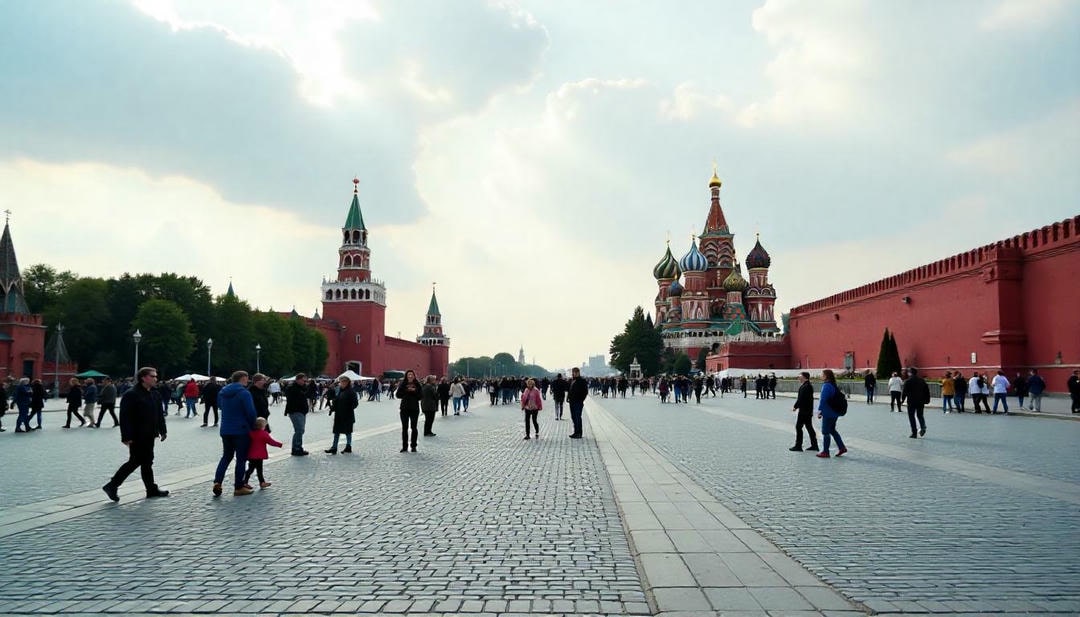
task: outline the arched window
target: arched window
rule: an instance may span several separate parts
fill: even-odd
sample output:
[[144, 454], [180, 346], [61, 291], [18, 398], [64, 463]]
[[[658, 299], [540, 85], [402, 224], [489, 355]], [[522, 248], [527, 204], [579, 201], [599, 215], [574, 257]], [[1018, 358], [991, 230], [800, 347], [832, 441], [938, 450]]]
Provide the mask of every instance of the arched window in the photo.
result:
[[327, 290], [326, 295], [326, 300], [332, 300], [333, 298], [333, 293], [331, 290]]
[[364, 294], [366, 300], [370, 300], [371, 298], [371, 294], [370, 290], [365, 290]]
[[346, 255], [343, 260], [343, 266], [346, 267], [352, 267], [353, 264], [352, 257], [348, 255]]
[[341, 298], [341, 291], [339, 290], [334, 290], [335, 299], [338, 300], [342, 299]]
[[350, 296], [353, 300], [357, 299], [357, 290], [353, 289], [351, 290], [350, 291]]
[[359, 243], [360, 237], [360, 232], [355, 230], [352, 233], [353, 244]]

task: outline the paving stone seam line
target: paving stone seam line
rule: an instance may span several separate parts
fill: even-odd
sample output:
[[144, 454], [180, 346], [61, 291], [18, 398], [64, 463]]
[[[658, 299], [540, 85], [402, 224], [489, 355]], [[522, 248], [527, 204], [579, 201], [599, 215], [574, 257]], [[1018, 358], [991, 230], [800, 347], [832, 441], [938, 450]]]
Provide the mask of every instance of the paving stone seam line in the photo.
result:
[[[710, 611], [703, 606], [693, 608], [683, 603], [705, 600], [704, 596], [697, 598], [685, 584], [674, 582], [675, 587], [661, 587], [658, 581], [650, 578], [644, 559], [646, 553], [637, 546], [628, 512], [643, 512], [627, 500], [627, 487], [615, 479], [626, 477], [633, 483], [642, 503], [652, 512], [659, 528], [667, 532], [666, 526], [656, 518], [656, 507], [676, 500], [683, 505], [691, 503], [704, 508], [723, 529], [741, 532], [736, 541], [746, 548], [744, 553], [758, 559], [781, 583], [770, 589], [790, 592], [816, 610], [798, 611], [804, 615], [819, 615], [836, 612], [852, 615], [865, 615], [871, 611], [834, 589], [743, 522], [689, 476], [625, 425], [613, 414], [596, 401], [589, 400], [590, 422], [612, 485], [628, 539], [645, 588], [650, 607], [659, 615], [687, 614], [719, 614], [720, 606]], [[647, 472], [649, 482], [685, 489], [685, 497], [672, 498], [668, 493], [654, 500], [645, 495], [631, 470]], [[674, 548], [678, 562], [669, 562], [672, 567], [684, 569], [690, 578], [684, 582], [696, 587], [699, 595], [705, 585], [682, 551]], [[835, 600], [846, 605], [844, 609], [817, 606], [802, 590], [819, 589], [835, 595]], [[800, 587], [790, 579], [793, 575], [814, 583]], [[753, 545], [770, 547], [770, 553], [760, 553]], [[644, 467], [634, 458], [644, 458], [648, 467]], [[787, 569], [787, 576], [776, 569], [782, 566]], [[654, 569], [654, 577], [659, 578], [663, 573]], [[657, 592], [666, 595], [659, 599]]]
[[[100, 488], [74, 494], [0, 510], [0, 539], [9, 536], [117, 506], [103, 498]], [[190, 487], [206, 483], [206, 478], [213, 475], [218, 463], [213, 463], [170, 473], [159, 477], [163, 486], [171, 490]], [[143, 488], [136, 477], [124, 486], [119, 494], [124, 498], [123, 504], [136, 503], [146, 499]], [[357, 432], [354, 436], [354, 442], [399, 430], [400, 423], [395, 422]], [[319, 450], [332, 444], [332, 438], [309, 442], [305, 445]], [[278, 456], [265, 460], [266, 466], [288, 460], [290, 456]]]
[[[1080, 505], [1080, 485], [1036, 475], [954, 458], [946, 456], [915, 451], [902, 447], [859, 438], [849, 438], [844, 441], [854, 448], [853, 455], [860, 449], [884, 456], [1006, 487], [1017, 489], [1069, 503]], [[794, 426], [773, 420], [758, 418], [702, 406], [694, 408], [707, 413], [784, 432], [793, 432]]]

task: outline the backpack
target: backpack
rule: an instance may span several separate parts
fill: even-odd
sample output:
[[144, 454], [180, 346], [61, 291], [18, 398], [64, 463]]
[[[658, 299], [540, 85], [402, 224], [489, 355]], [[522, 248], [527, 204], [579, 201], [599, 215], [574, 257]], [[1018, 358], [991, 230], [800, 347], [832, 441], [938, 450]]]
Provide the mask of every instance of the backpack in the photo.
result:
[[835, 394], [830, 398], [829, 403], [830, 407], [840, 416], [846, 415], [848, 407], [848, 402], [845, 396], [841, 390], [838, 387]]

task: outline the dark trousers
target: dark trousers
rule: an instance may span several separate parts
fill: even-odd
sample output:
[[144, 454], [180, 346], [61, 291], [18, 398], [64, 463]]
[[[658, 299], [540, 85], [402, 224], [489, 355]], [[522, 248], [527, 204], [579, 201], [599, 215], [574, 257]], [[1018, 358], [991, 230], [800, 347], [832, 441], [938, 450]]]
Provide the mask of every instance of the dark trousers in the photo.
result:
[[571, 401], [569, 404], [571, 418], [573, 425], [573, 431], [572, 435], [578, 436], [582, 436], [582, 417], [584, 401]]
[[[418, 428], [419, 411], [403, 411], [399, 412], [402, 428], [402, 443], [404, 449], [410, 445], [414, 448], [416, 447], [418, 438]], [[411, 429], [411, 442], [410, 439], [410, 427]]]
[[526, 436], [530, 436], [530, 421], [532, 427], [533, 427], [537, 436], [539, 435], [538, 414], [538, 410], [525, 410], [525, 432]]
[[101, 403], [96, 425], [99, 426], [106, 412], [110, 414], [115, 426], [119, 424], [115, 411], [115, 403]]
[[895, 405], [896, 411], [902, 411], [902, 393], [897, 391], [890, 391], [890, 411], [892, 411]]
[[108, 484], [117, 489], [136, 468], [140, 469], [142, 479], [147, 493], [157, 491], [152, 466], [154, 458], [154, 438], [133, 440], [129, 445], [129, 460], [121, 465]]
[[72, 416], [73, 414], [80, 422], [80, 424], [85, 424], [85, 420], [82, 415], [78, 411], [80, 407], [79, 404], [69, 404], [67, 410], [67, 420], [65, 426], [70, 428]]
[[214, 482], [218, 484], [222, 483], [230, 463], [236, 458], [234, 488], [241, 488], [244, 484], [245, 465], [247, 458], [247, 453], [250, 446], [250, 437], [246, 434], [240, 435], [221, 435], [223, 453], [215, 473]]
[[434, 409], [431, 411], [423, 411], [424, 418], [423, 433], [425, 435], [432, 435], [434, 431], [432, 431], [436, 413]]
[[210, 411], [213, 410], [214, 418], [214, 425], [217, 425], [219, 421], [219, 412], [217, 403], [204, 403], [204, 425], [209, 424], [208, 422]]
[[263, 471], [263, 459], [248, 459], [248, 467], [244, 479], [246, 484], [254, 472], [256, 474], [260, 483], [265, 483]]
[[802, 447], [803, 441], [803, 435], [802, 430], [805, 429], [809, 438], [810, 448], [814, 450], [818, 450], [817, 439], [817, 435], [813, 427], [813, 410], [804, 412], [800, 410], [797, 414], [797, 421], [795, 426], [796, 434], [796, 447]]
[[445, 416], [447, 415], [448, 409], [449, 399], [444, 399], [440, 398], [439, 402], [441, 414]]
[[908, 416], [912, 434], [917, 433], [916, 418], [917, 418], [919, 427], [925, 431], [926, 425], [924, 415], [924, 405], [908, 403]]

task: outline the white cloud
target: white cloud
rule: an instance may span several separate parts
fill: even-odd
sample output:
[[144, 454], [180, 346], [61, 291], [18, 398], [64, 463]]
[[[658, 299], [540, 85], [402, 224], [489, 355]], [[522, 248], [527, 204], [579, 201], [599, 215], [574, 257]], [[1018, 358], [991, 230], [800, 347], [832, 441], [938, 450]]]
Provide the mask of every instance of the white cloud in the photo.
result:
[[1075, 177], [1075, 167], [1080, 159], [1080, 99], [1075, 99], [1030, 122], [995, 133], [955, 148], [946, 153], [947, 160], [963, 168], [982, 173], [1007, 177], [1010, 182], [1023, 182], [1038, 178], [1063, 174]]
[[719, 113], [725, 116], [732, 114], [735, 110], [735, 106], [728, 96], [721, 94], [709, 94], [693, 82], [685, 82], [677, 85], [670, 98], [666, 98], [661, 101], [659, 110], [661, 117], [669, 120], [687, 122], [695, 120], [705, 114]]
[[737, 119], [744, 126], [752, 127], [761, 124], [794, 125], [814, 125], [824, 121], [843, 120], [859, 106], [860, 90], [859, 84], [873, 69], [876, 48], [867, 33], [863, 4], [838, 0], [804, 3], [791, 0], [769, 0], [753, 13], [752, 23], [755, 30], [765, 36], [775, 55], [764, 71], [774, 90], [767, 99], [744, 106]]
[[1052, 25], [1068, 6], [1067, 0], [1001, 0], [980, 20], [979, 27], [986, 31], [998, 31], [1036, 29]]

